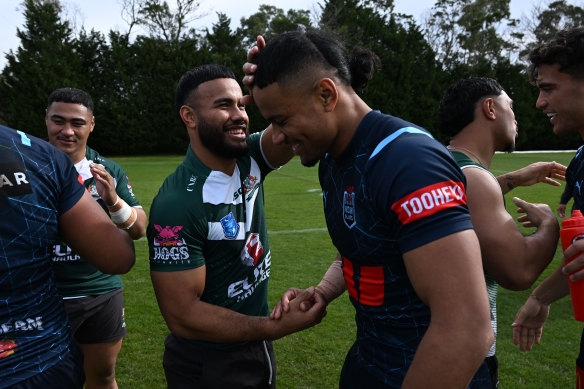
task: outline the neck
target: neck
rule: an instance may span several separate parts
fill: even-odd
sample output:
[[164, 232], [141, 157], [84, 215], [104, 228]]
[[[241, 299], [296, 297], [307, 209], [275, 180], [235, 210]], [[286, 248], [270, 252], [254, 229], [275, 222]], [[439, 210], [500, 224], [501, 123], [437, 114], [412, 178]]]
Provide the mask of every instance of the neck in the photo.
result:
[[492, 155], [490, 158], [485, 156], [481, 154], [478, 150], [476, 151], [471, 148], [473, 146], [468, 146], [464, 144], [453, 143], [452, 140], [447, 147], [450, 150], [457, 151], [461, 152], [469, 157], [469, 158], [478, 163], [482, 166], [488, 169], [492, 159]]
[[340, 102], [335, 110], [341, 114], [337, 122], [338, 124], [338, 136], [333, 147], [329, 152], [332, 157], [336, 158], [340, 156], [349, 144], [353, 137], [359, 125], [363, 119], [372, 109], [355, 93], [349, 96], [344, 102]]
[[190, 146], [193, 152], [201, 162], [211, 170], [219, 171], [228, 175], [232, 175], [234, 171], [236, 164], [236, 158], [224, 158], [219, 156], [203, 146], [200, 142], [198, 144], [194, 144], [197, 142], [191, 142]]

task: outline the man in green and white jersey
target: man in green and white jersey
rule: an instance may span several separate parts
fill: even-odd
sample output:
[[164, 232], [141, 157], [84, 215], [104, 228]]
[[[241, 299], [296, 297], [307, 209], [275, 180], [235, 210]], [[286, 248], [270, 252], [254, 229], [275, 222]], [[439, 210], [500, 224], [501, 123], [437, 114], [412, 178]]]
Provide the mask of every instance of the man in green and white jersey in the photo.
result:
[[295, 301], [290, 311], [279, 320], [270, 320], [267, 293], [271, 259], [264, 212], [263, 181], [268, 173], [291, 159], [291, 148], [269, 128], [260, 133], [249, 135], [247, 114], [241, 101], [242, 91], [231, 70], [221, 65], [204, 65], [188, 71], [180, 78], [176, 93], [177, 110], [189, 133], [190, 143], [184, 161], [164, 182], [152, 204], [147, 232], [152, 280], [161, 312], [171, 332], [165, 341], [164, 366], [168, 387], [257, 388], [274, 388], [276, 375], [273, 349], [270, 341], [318, 323], [324, 314], [324, 303], [312, 290], [305, 293], [316, 302], [308, 311], [303, 312]]
[[[117, 275], [105, 274], [86, 261], [64, 243], [53, 246], [53, 266], [57, 281], [58, 290], [63, 299], [74, 336], [84, 352], [84, 366], [87, 389], [118, 387], [115, 378], [115, 365], [126, 331], [121, 278]], [[67, 154], [75, 165], [85, 187], [118, 227], [125, 230], [135, 240], [144, 235], [147, 219], [145, 213], [134, 195], [126, 173], [120, 165], [103, 157], [97, 152], [87, 146], [87, 140], [95, 125], [94, 104], [88, 93], [75, 88], [63, 88], [53, 91], [49, 96], [45, 120], [47, 126], [49, 142]]]
[[[513, 202], [526, 213], [518, 219], [530, 227], [536, 227], [536, 231], [527, 237], [523, 235], [510, 214], [506, 211], [504, 195], [516, 186], [528, 186], [540, 182], [556, 186], [561, 185], [553, 178], [565, 180], [566, 166], [553, 162], [538, 162], [521, 169], [496, 177], [489, 170], [495, 151], [514, 151], [518, 130], [513, 109], [513, 102], [496, 80], [480, 77], [458, 80], [448, 88], [440, 104], [439, 115], [440, 130], [451, 137], [448, 147], [467, 180], [466, 195], [472, 223], [479, 240], [491, 309], [491, 324], [495, 333], [497, 329], [496, 300], [498, 285], [511, 290], [524, 290], [530, 287], [554, 256], [559, 235], [558, 222], [547, 204], [531, 204], [516, 197]], [[494, 342], [484, 362], [471, 382], [469, 388], [496, 388], [498, 384], [498, 366]]]

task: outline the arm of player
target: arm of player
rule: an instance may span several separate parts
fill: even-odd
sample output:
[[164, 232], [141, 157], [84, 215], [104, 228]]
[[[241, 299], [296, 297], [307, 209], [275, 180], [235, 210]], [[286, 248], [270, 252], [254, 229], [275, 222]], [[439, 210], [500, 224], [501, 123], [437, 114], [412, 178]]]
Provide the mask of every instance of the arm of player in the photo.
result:
[[497, 281], [502, 287], [513, 290], [525, 290], [532, 285], [554, 256], [559, 236], [559, 228], [556, 217], [548, 206], [544, 204], [532, 204], [519, 200], [518, 204], [526, 213], [523, 217], [527, 218], [531, 226], [536, 226], [537, 230], [529, 236], [524, 236], [512, 217], [506, 210], [500, 188], [490, 174], [481, 169], [467, 168], [463, 170], [467, 180], [467, 203], [471, 216], [471, 220], [480, 243], [483, 265], [487, 273]]
[[534, 289], [523, 306], [518, 311], [512, 325], [513, 329], [513, 341], [515, 345], [519, 345], [521, 351], [531, 350], [534, 342], [539, 344], [542, 334], [543, 326], [549, 314], [549, 306], [554, 302], [566, 296], [570, 293], [567, 278], [562, 271], [562, 267], [560, 266]]
[[123, 274], [129, 272], [135, 261], [135, 256], [133, 243], [128, 234], [115, 226], [107, 215], [86, 190], [83, 195], [73, 207], [59, 217], [59, 233], [62, 240], [86, 260], [104, 273], [113, 274]]
[[[96, 188], [101, 198], [110, 209], [121, 200], [116, 191], [115, 182], [114, 178], [108, 173], [104, 166], [95, 163], [90, 165], [91, 172], [96, 182]], [[135, 213], [130, 215], [130, 228], [124, 229], [134, 240], [138, 239], [145, 235], [146, 231], [147, 217], [144, 211], [141, 207], [132, 207]]]
[[555, 186], [560, 186], [561, 184], [553, 179], [557, 179], [566, 181], [566, 171], [567, 167], [556, 162], [536, 162], [521, 169], [498, 176], [497, 179], [503, 192], [506, 193], [518, 186], [530, 186], [540, 182]]
[[155, 292], [161, 312], [171, 332], [180, 337], [219, 343], [226, 343], [257, 340], [274, 340], [286, 335], [312, 326], [319, 323], [325, 312], [325, 302], [316, 303], [307, 311], [302, 311], [299, 306], [301, 301], [311, 298], [315, 293], [314, 288], [302, 292], [297, 301], [292, 301], [290, 311], [277, 321], [261, 316], [247, 316], [226, 308], [204, 302], [200, 299], [205, 287], [206, 270], [204, 266], [193, 269], [170, 272], [151, 271], [151, 277]]
[[[316, 292], [315, 297], [300, 303], [301, 310], [308, 310], [315, 302], [319, 295], [326, 305], [339, 296], [347, 289], [342, 270], [342, 262], [340, 252], [337, 256], [325, 274], [320, 282], [316, 287]], [[290, 301], [297, 298], [303, 290], [295, 288], [289, 288], [282, 296], [271, 312], [270, 318], [278, 320], [284, 312], [288, 312]]]
[[291, 146], [285, 143], [284, 135], [280, 131], [275, 131], [271, 123], [266, 129], [262, 135], [261, 142], [262, 150], [267, 160], [271, 166], [277, 168], [287, 163], [293, 156], [293, 154]]
[[[415, 356], [403, 382], [402, 388], [426, 388], [430, 387], [453, 388], [461, 388], [466, 387], [485, 357], [494, 339], [494, 335], [490, 325], [489, 303], [482, 268], [478, 241], [473, 230], [465, 230], [447, 236], [405, 253], [404, 260], [409, 277], [418, 295], [431, 308], [431, 322], [416, 352]], [[456, 369], [444, 368], [455, 365]]]

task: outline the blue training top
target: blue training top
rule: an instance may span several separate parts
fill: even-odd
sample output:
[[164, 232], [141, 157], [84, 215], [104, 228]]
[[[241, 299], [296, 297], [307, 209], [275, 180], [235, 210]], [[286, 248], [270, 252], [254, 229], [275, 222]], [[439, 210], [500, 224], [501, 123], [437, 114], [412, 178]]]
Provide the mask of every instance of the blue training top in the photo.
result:
[[[323, 192], [325, 217], [332, 241], [343, 257], [343, 271], [351, 301], [356, 310], [357, 339], [345, 364], [358, 365], [361, 372], [355, 379], [361, 380], [368, 376], [391, 387], [400, 387], [418, 346], [430, 322], [430, 310], [419, 298], [409, 280], [403, 258], [404, 253], [453, 233], [472, 228], [464, 190], [465, 178], [446, 148], [434, 139], [426, 130], [398, 118], [372, 111], [365, 116], [344, 153], [336, 160], [327, 155], [320, 160], [319, 177]], [[359, 383], [341, 382], [351, 387]]]
[[70, 336], [68, 322], [61, 299], [58, 294], [52, 270], [51, 251], [52, 245], [59, 240], [57, 226], [58, 217], [74, 206], [85, 193], [79, 177], [69, 157], [46, 142], [42, 140], [4, 126], [0, 126], [0, 387], [11, 386], [48, 369], [60, 361], [69, 351]]

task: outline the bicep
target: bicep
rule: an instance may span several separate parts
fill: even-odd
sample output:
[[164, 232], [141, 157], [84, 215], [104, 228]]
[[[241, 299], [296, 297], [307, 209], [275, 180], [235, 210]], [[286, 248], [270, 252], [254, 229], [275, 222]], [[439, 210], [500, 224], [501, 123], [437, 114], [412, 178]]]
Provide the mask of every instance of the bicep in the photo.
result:
[[197, 268], [177, 271], [151, 271], [150, 273], [153, 286], [160, 309], [163, 315], [167, 321], [179, 318], [185, 314], [194, 301], [198, 301], [204, 292], [206, 276], [206, 268], [204, 265]]
[[451, 314], [453, 307], [464, 307], [473, 309], [472, 305], [477, 301], [484, 298], [486, 303], [486, 286], [482, 269], [481, 256], [477, 238], [473, 230], [464, 230], [446, 236], [407, 252], [403, 255], [406, 268], [412, 285], [423, 302], [431, 308], [433, 319], [440, 312], [446, 315]]
[[59, 217], [59, 233], [62, 240], [85, 259], [104, 273], [119, 274], [129, 271], [135, 261], [133, 244], [128, 235], [116, 227], [108, 216], [86, 190], [83, 195], [73, 207]]
[[473, 169], [465, 169], [464, 172], [467, 178], [467, 203], [471, 217], [471, 220], [479, 241], [483, 258], [483, 262], [488, 273], [494, 275], [499, 261], [504, 261], [522, 255], [520, 251], [523, 249], [523, 237], [513, 218], [506, 210], [501, 191], [497, 183], [488, 173]]

